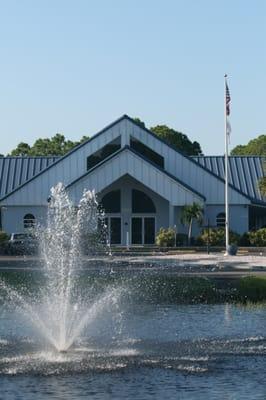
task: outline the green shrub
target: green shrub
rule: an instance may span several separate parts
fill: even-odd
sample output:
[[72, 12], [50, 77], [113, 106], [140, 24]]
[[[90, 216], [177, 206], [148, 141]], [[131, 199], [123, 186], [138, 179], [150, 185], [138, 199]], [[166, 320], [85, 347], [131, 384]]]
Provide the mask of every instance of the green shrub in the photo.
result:
[[9, 239], [9, 235], [3, 231], [0, 231], [0, 244], [4, 243], [5, 242]]
[[262, 228], [258, 230], [253, 232], [249, 232], [249, 240], [251, 245], [254, 246], [262, 247], [266, 246], [266, 228]]
[[160, 229], [156, 236], [156, 244], [161, 247], [173, 247], [175, 244], [175, 230], [172, 228], [160, 228]]
[[[225, 228], [212, 228], [208, 229], [204, 229], [201, 234], [197, 239], [197, 243], [202, 243], [206, 245], [209, 243], [209, 245], [214, 246], [224, 246], [225, 244]], [[240, 239], [240, 235], [230, 230], [229, 235], [229, 240], [230, 244], [238, 244], [238, 243]]]

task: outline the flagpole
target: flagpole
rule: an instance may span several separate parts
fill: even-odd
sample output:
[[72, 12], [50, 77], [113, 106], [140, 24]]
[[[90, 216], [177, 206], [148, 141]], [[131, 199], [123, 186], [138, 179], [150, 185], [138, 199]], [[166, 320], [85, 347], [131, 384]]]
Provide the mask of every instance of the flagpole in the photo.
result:
[[229, 243], [229, 206], [228, 175], [228, 149], [229, 145], [228, 134], [228, 108], [226, 95], [227, 87], [227, 75], [224, 76], [225, 80], [225, 107], [224, 111], [225, 115], [225, 242], [226, 248], [225, 255], [228, 255]]

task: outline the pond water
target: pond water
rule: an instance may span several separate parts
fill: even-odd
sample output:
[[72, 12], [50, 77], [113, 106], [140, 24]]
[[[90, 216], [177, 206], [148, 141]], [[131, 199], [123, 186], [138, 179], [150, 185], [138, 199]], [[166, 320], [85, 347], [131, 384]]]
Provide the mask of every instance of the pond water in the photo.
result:
[[266, 305], [242, 306], [230, 304], [173, 304], [150, 302], [126, 302], [122, 301], [111, 313], [108, 308], [86, 328], [67, 353], [59, 353], [53, 349], [11, 305], [2, 304], [0, 315], [0, 399], [8, 400], [15, 399], [60, 399], [69, 400], [86, 398], [93, 399], [215, 399], [266, 399]]

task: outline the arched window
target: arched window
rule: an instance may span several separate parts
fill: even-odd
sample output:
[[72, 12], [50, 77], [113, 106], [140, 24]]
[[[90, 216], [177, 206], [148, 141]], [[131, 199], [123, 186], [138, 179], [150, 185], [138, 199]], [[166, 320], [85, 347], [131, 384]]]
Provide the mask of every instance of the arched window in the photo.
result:
[[226, 213], [222, 212], [218, 214], [217, 213], [216, 220], [216, 226], [219, 227], [225, 227], [225, 214]]
[[35, 218], [33, 214], [26, 214], [24, 217], [23, 222], [24, 220], [24, 227], [25, 229], [34, 227], [36, 222]]
[[102, 209], [106, 212], [104, 213], [120, 213], [121, 211], [121, 194], [120, 190], [115, 190], [108, 193], [102, 198], [101, 205]]
[[132, 192], [132, 213], [156, 213], [156, 209], [154, 204], [152, 200], [148, 195], [141, 191], [133, 189]]

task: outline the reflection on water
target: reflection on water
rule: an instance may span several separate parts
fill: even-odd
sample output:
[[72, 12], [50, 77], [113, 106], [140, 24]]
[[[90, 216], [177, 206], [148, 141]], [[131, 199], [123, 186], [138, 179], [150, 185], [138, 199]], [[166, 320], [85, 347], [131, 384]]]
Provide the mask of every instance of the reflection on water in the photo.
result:
[[19, 316], [9, 311], [1, 314], [0, 337], [0, 378], [1, 392], [4, 399], [14, 399], [19, 386], [19, 398], [32, 399], [44, 399], [47, 394], [56, 399], [78, 399], [87, 396], [93, 399], [155, 399], [163, 398], [202, 399], [210, 398], [221, 399], [265, 399], [266, 378], [264, 373], [266, 366], [266, 345], [265, 326], [266, 308], [262, 306], [250, 308], [226, 304], [218, 305], [178, 305], [132, 304], [124, 307], [123, 314], [119, 313], [120, 322], [117, 330], [117, 322], [107, 314], [97, 322], [76, 341], [68, 353], [58, 353], [40, 341], [38, 335], [28, 331], [23, 324], [19, 325]]

